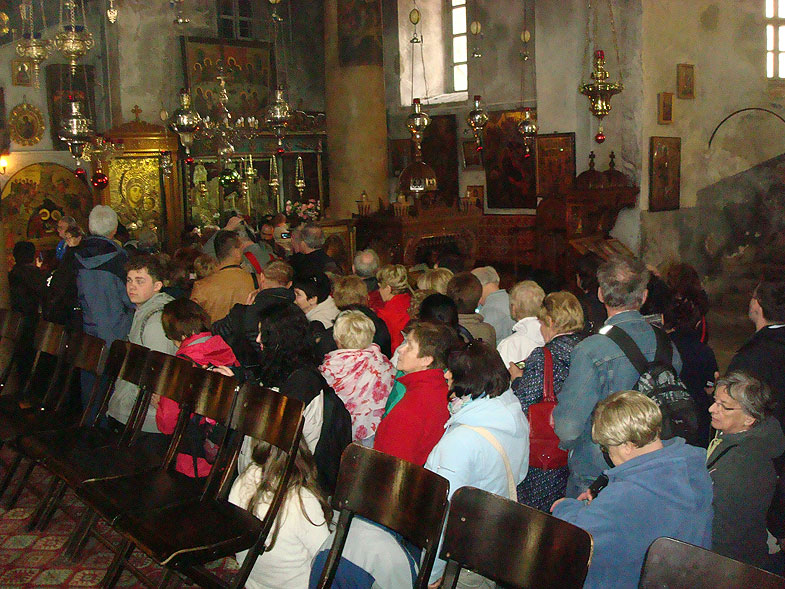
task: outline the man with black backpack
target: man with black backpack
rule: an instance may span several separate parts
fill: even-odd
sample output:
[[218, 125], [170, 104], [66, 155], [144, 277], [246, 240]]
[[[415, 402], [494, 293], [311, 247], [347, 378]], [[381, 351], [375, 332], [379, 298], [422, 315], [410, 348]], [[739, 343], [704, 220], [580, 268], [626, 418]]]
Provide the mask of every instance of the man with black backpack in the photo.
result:
[[[587, 489], [609, 466], [598, 445], [591, 440], [591, 417], [597, 403], [614, 392], [633, 389], [641, 382], [639, 388], [659, 404], [664, 416], [671, 402], [683, 403], [677, 382], [682, 363], [678, 353], [666, 337], [658, 336], [639, 311], [646, 299], [649, 273], [642, 261], [628, 257], [615, 257], [603, 263], [597, 271], [599, 299], [607, 308], [608, 318], [600, 332], [582, 341], [573, 350], [569, 374], [558, 397], [558, 404], [553, 412], [554, 430], [561, 441], [560, 446], [569, 452], [568, 463], [570, 474], [566, 493], [568, 497], [576, 497]], [[676, 410], [689, 414], [690, 410], [679, 405]], [[614, 340], [621, 342], [626, 347], [627, 353]], [[635, 366], [628, 353], [639, 366]]]

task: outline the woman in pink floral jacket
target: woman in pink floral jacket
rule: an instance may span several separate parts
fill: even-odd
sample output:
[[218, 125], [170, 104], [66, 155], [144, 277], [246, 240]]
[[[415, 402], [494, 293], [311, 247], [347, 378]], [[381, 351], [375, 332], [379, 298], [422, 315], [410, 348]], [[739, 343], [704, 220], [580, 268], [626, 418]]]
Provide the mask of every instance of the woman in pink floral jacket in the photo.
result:
[[341, 399], [351, 416], [353, 440], [359, 442], [373, 437], [383, 414], [386, 401], [393, 384], [395, 369], [376, 344], [372, 344], [375, 328], [373, 323], [363, 312], [351, 310], [342, 312], [336, 319], [333, 331], [333, 336], [339, 349], [328, 353], [319, 369], [327, 382]]

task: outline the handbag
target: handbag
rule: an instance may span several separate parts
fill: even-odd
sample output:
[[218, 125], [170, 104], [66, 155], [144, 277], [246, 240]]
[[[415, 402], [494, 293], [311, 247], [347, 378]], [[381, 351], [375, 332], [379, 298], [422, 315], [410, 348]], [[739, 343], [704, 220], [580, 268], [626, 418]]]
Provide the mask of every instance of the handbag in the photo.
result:
[[554, 425], [552, 413], [557, 404], [553, 381], [553, 360], [551, 352], [547, 347], [543, 347], [544, 363], [543, 390], [543, 400], [530, 406], [528, 410], [528, 416], [530, 428], [529, 439], [530, 443], [529, 466], [547, 470], [563, 467], [567, 465], [568, 453], [559, 448], [559, 439], [554, 430]]
[[488, 441], [500, 455], [504, 465], [507, 479], [509, 498], [513, 501], [517, 501], [517, 488], [509, 459], [502, 445], [486, 428], [461, 424], [461, 427], [465, 427], [477, 433]]

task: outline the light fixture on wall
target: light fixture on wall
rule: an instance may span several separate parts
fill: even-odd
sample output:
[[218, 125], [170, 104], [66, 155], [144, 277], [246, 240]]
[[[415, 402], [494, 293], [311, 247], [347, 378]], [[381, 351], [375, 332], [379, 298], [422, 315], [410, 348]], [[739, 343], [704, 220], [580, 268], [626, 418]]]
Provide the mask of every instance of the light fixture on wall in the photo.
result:
[[[15, 49], [18, 56], [28, 60], [33, 64], [33, 81], [35, 89], [40, 87], [40, 64], [49, 57], [52, 47], [52, 41], [48, 39], [42, 39], [42, 32], [36, 32], [34, 15], [33, 0], [22, 0], [19, 7], [22, 24], [21, 38], [17, 41]], [[46, 30], [45, 12], [43, 6], [43, 0], [40, 0], [40, 9], [43, 29]]]
[[[623, 90], [623, 83], [617, 38], [616, 25], [610, 0], [606, 0], [609, 21], [619, 74], [619, 82], [613, 82], [609, 81], [610, 74], [605, 68], [606, 59], [604, 50], [598, 48], [599, 0], [592, 8], [592, 1], [588, 0], [587, 11], [586, 42], [585, 54], [584, 58], [587, 68], [592, 67], [590, 76], [592, 81], [587, 83], [582, 80], [579, 89], [580, 93], [586, 95], [590, 101], [590, 111], [599, 121], [598, 131], [594, 138], [597, 143], [605, 142], [606, 137], [603, 130], [602, 120], [611, 111], [611, 98]], [[589, 61], [590, 49], [593, 45], [593, 68]]]
[[118, 16], [118, 12], [114, 4], [114, 0], [109, 0], [109, 6], [106, 12], [107, 18], [112, 25], [116, 22]]
[[5, 176], [7, 171], [8, 165], [8, 154], [2, 153], [4, 154], [0, 154], [0, 175]]

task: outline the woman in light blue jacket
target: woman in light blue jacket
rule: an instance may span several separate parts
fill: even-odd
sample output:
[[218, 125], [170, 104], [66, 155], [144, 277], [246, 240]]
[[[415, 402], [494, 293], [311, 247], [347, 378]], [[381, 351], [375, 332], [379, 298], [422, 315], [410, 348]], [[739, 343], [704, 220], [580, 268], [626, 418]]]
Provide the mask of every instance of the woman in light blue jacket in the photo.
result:
[[[460, 487], [471, 486], [516, 500], [516, 486], [525, 478], [528, 467], [529, 447], [529, 426], [519, 402], [509, 388], [510, 377], [497, 351], [487, 343], [474, 339], [463, 349], [449, 354], [446, 376], [450, 393], [449, 409], [451, 416], [445, 425], [445, 433], [429, 455], [424, 467], [447, 478], [450, 484], [450, 497]], [[430, 580], [431, 584], [438, 581], [444, 573], [445, 561], [436, 560]]]

